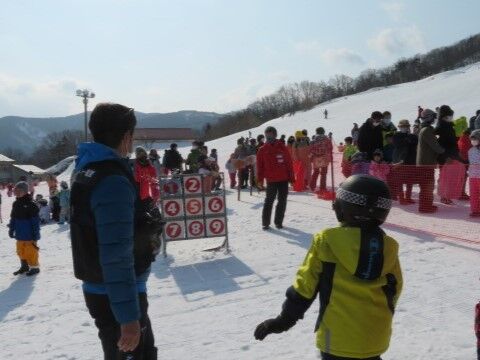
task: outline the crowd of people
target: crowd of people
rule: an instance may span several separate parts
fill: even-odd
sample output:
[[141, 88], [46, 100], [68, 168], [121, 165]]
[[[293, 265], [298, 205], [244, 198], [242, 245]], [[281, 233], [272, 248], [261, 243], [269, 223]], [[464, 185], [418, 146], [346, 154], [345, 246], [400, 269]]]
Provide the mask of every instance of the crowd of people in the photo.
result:
[[[369, 174], [386, 182], [389, 186], [393, 199], [403, 205], [413, 204], [417, 201], [412, 199], [412, 190], [414, 185], [419, 185], [419, 213], [435, 213], [439, 208], [433, 204], [435, 184], [435, 169], [440, 168], [437, 191], [443, 204], [451, 205], [454, 199], [470, 201], [471, 208], [470, 217], [480, 217], [479, 179], [480, 171], [480, 149], [478, 145], [480, 138], [480, 128], [476, 129], [477, 118], [480, 127], [480, 111], [467, 122], [467, 117], [454, 118], [454, 112], [447, 104], [432, 110], [419, 107], [418, 116], [413, 125], [406, 119], [400, 120], [396, 127], [392, 121], [392, 114], [388, 111], [383, 112], [375, 111], [360, 127], [355, 123], [350, 135], [339, 146], [339, 150], [343, 152], [342, 165], [342, 173], [346, 177], [357, 174]], [[469, 195], [466, 190], [467, 178], [469, 178]]]
[[[299, 130], [295, 132], [294, 136], [281, 135], [279, 139], [274, 139], [285, 147], [292, 162], [293, 172], [293, 177], [292, 184], [296, 191], [303, 191], [307, 189], [322, 192], [326, 190], [328, 167], [332, 160], [332, 138], [331, 133], [327, 136], [323, 127], [316, 128], [315, 134], [310, 138], [307, 130]], [[259, 150], [266, 144], [266, 138], [264, 134], [260, 134], [255, 138], [243, 138], [238, 139], [236, 148], [225, 165], [230, 175], [230, 188], [235, 188], [238, 180], [238, 186], [243, 189], [249, 185], [260, 190], [264, 189], [263, 181], [259, 179], [257, 166]]]
[[169, 149], [165, 151], [163, 158], [160, 157], [156, 149], [151, 149], [147, 154], [147, 150], [142, 147], [136, 147], [135, 152], [135, 158], [131, 160], [131, 167], [133, 171], [134, 177], [139, 189], [141, 199], [152, 198], [157, 204], [160, 198], [159, 183], [159, 177], [174, 174], [181, 174], [198, 173], [204, 176], [203, 186], [206, 193], [220, 190], [222, 184], [222, 180], [218, 163], [218, 155], [216, 149], [211, 149], [210, 154], [208, 148], [202, 141], [193, 141], [191, 150], [186, 159], [183, 158], [179, 151], [176, 143], [172, 143]]

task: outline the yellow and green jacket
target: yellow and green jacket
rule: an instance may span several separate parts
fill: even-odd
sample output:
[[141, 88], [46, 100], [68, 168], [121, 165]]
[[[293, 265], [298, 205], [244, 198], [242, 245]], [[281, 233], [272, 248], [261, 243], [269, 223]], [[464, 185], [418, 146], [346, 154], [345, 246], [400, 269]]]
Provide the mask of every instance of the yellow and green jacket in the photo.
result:
[[455, 131], [456, 137], [459, 138], [462, 136], [464, 131], [468, 129], [468, 123], [466, 117], [460, 117], [453, 122], [453, 126]]
[[393, 313], [402, 288], [403, 281], [398, 256], [398, 244], [394, 239], [388, 236], [379, 228], [367, 230], [354, 227], [338, 227], [325, 230], [315, 235], [309, 251], [296, 276], [295, 282], [287, 291], [287, 298], [283, 305], [282, 314], [294, 319], [301, 319], [318, 294], [320, 299], [320, 311], [315, 330], [317, 338], [317, 346], [321, 351], [335, 356], [353, 358], [367, 358], [380, 355], [388, 349], [391, 333]]
[[343, 152], [343, 159], [347, 161], [351, 160], [350, 159], [358, 150], [357, 146], [353, 145], [346, 145]]

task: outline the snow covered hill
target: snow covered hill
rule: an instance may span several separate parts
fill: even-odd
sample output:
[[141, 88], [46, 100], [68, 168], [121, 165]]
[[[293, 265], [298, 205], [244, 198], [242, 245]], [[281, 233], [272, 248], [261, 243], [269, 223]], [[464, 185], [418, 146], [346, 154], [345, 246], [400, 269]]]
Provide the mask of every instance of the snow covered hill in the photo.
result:
[[[260, 321], [278, 314], [288, 287], [310, 244], [312, 234], [326, 227], [337, 225], [330, 204], [308, 193], [290, 193], [284, 231], [261, 231], [260, 215], [264, 195], [243, 193], [241, 202], [236, 201], [236, 192], [229, 192], [227, 199], [232, 254], [201, 252], [204, 247], [219, 243], [220, 239], [186, 241], [169, 244], [169, 256], [154, 263], [149, 284], [150, 312], [160, 357], [175, 360], [237, 360], [277, 359], [282, 360], [317, 359], [313, 331], [319, 304], [314, 302], [306, 317], [287, 333], [271, 336], [261, 343], [253, 340], [253, 330]], [[402, 229], [394, 225], [386, 225], [385, 230], [399, 242], [405, 285], [395, 316], [392, 344], [384, 360], [474, 360], [473, 308], [480, 296], [479, 246], [464, 244], [416, 230], [435, 221], [433, 217], [423, 217], [397, 207], [392, 213], [390, 223], [407, 222], [411, 229]], [[41, 254], [41, 274], [35, 278], [16, 278], [10, 273], [18, 267], [14, 241], [9, 239], [4, 225], [0, 225], [0, 334], [2, 341], [2, 359], [42, 360], [53, 359], [97, 360], [102, 357], [94, 325], [85, 308], [79, 281], [73, 278], [68, 227], [54, 224], [42, 227]], [[442, 74], [417, 82], [369, 92], [323, 104], [311, 111], [271, 121], [258, 129], [251, 129], [254, 136], [268, 125], [275, 125], [281, 133], [289, 134], [299, 128], [311, 131], [322, 125], [339, 140], [349, 132], [352, 122], [362, 122], [374, 109], [391, 110], [395, 121], [405, 117], [413, 120], [417, 105], [433, 107], [446, 103], [451, 105], [458, 115], [469, 115], [480, 107], [476, 102], [480, 99], [480, 65]], [[457, 231], [478, 229], [479, 222], [463, 221], [465, 208], [456, 207], [449, 210], [441, 209], [441, 222], [455, 226]], [[208, 146], [217, 148], [223, 164], [242, 132], [211, 142]], [[4, 221], [12, 200], [2, 192]], [[332, 117], [324, 121], [321, 111], [327, 107]], [[41, 184], [39, 191], [47, 194], [46, 184]], [[71, 167], [60, 177], [67, 178]]]
[[[417, 106], [427, 107], [433, 109], [444, 104], [450, 105], [455, 112], [455, 117], [465, 116], [468, 118], [474, 115], [476, 110], [480, 109], [480, 62], [466, 67], [435, 75], [419, 81], [382, 88], [373, 89], [366, 92], [333, 100], [327, 103], [321, 104], [312, 110], [305, 112], [299, 112], [292, 116], [287, 116], [273, 120], [257, 128], [250, 130], [253, 135], [263, 132], [266, 126], [271, 125], [277, 127], [279, 134], [293, 135], [296, 130], [307, 129], [311, 135], [317, 127], [324, 126], [327, 132], [332, 132], [336, 141], [343, 141], [344, 136], [349, 136], [354, 121], [360, 125], [367, 119], [374, 110], [384, 111], [389, 110], [392, 114], [392, 121], [396, 124], [401, 119], [408, 119], [412, 122], [417, 116]], [[210, 147], [233, 149], [239, 136], [248, 136], [248, 130], [210, 142]], [[323, 110], [328, 108], [329, 118], [324, 120]]]

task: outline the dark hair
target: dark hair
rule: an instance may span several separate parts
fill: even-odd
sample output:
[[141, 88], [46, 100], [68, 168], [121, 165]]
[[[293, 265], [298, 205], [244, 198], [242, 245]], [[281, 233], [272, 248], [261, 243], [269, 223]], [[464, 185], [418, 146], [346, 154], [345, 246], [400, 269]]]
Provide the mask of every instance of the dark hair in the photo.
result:
[[477, 110], [476, 113], [477, 116], [480, 115], [480, 110]]
[[305, 129], [303, 129], [302, 132], [303, 135], [307, 136], [308, 135], [308, 131]]
[[374, 120], [381, 120], [383, 119], [383, 115], [382, 113], [378, 111], [374, 111], [371, 115], [371, 119]]
[[94, 141], [112, 148], [117, 148], [120, 144], [127, 133], [133, 134], [135, 127], [137, 123], [133, 108], [130, 108], [123, 105], [112, 103], [98, 103], [90, 115], [89, 128], [92, 134]]
[[177, 148], [177, 144], [176, 143], [172, 143], [171, 145], [170, 143], [170, 149], [172, 150], [176, 148]]
[[438, 119], [443, 120], [443, 118], [449, 116], [453, 116], [454, 112], [448, 105], [443, 105], [439, 108]]
[[383, 111], [383, 117], [385, 117], [390, 116], [391, 118], [391, 113], [389, 111], [385, 111], [384, 113]]
[[290, 136], [287, 141], [288, 144], [292, 144], [295, 143], [295, 138], [294, 136]]
[[316, 134], [320, 135], [324, 135], [325, 133], [325, 129], [322, 127], [318, 127], [316, 130]]
[[213, 154], [213, 152], [217, 152], [217, 149], [213, 148], [211, 151]]
[[276, 136], [275, 137], [277, 136], [277, 132], [276, 128], [273, 127], [273, 126], [269, 126], [265, 129], [265, 133], [272, 133]]
[[259, 142], [265, 138], [266, 137], [262, 134], [259, 134], [257, 137], [257, 141]]
[[347, 143], [353, 143], [353, 138], [351, 137], [347, 137], [343, 140]]

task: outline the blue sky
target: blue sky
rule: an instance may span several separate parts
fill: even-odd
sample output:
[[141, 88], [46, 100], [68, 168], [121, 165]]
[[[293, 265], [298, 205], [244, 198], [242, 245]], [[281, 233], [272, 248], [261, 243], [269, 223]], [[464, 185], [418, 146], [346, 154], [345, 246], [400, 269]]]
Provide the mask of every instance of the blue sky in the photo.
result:
[[80, 100], [73, 95], [76, 88], [88, 87], [97, 93], [95, 101], [112, 101], [126, 104], [140, 111], [167, 112], [188, 109], [223, 112], [242, 108], [255, 98], [270, 93], [283, 84], [303, 80], [326, 80], [334, 74], [343, 73], [354, 76], [366, 68], [389, 65], [399, 58], [453, 43], [479, 31], [478, 20], [480, 0], [339, 0], [335, 1], [317, 0], [86, 0], [79, 1], [67, 0], [1, 0], [0, 31], [0, 115], [47, 116], [62, 116], [82, 111]]

